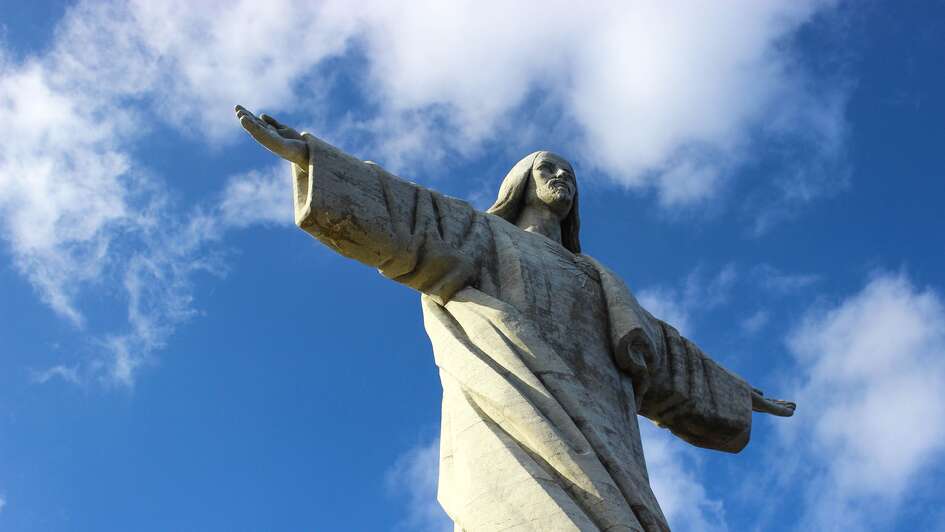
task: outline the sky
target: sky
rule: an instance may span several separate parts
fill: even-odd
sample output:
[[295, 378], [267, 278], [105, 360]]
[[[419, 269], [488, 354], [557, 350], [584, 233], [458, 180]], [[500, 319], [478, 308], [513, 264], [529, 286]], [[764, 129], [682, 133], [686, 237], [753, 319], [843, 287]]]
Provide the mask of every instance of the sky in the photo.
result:
[[651, 312], [675, 325], [714, 358], [772, 396], [796, 400], [798, 413], [790, 419], [755, 416], [752, 442], [738, 455], [695, 449], [641, 418], [650, 479], [674, 531], [945, 530], [945, 197], [945, 3], [811, 0], [700, 2], [546, 2], [140, 1], [57, 2], [1, 0], [0, 5], [0, 410], [0, 531], [333, 530], [446, 531], [452, 526], [435, 501], [440, 388], [416, 293], [330, 251], [293, 225], [289, 168], [248, 138], [232, 115], [235, 103], [269, 114], [411, 180], [487, 209], [508, 169], [526, 153], [550, 148], [572, 161], [582, 194], [582, 250], [618, 272]]

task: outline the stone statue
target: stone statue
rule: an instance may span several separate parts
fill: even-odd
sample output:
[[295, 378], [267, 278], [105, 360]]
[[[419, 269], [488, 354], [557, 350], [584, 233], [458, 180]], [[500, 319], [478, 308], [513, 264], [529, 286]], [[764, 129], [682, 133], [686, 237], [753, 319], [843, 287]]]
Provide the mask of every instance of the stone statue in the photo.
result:
[[242, 126], [264, 147], [292, 163], [296, 224], [336, 252], [377, 268], [382, 275], [420, 291], [426, 331], [430, 337], [443, 388], [438, 500], [460, 531], [668, 531], [668, 524], [650, 488], [636, 414], [643, 415], [695, 446], [738, 453], [748, 443], [753, 411], [790, 417], [796, 405], [769, 398], [713, 361], [673, 327], [647, 313], [616, 274], [580, 251], [578, 188], [572, 166], [560, 156], [543, 151], [530, 154], [515, 165], [502, 182], [497, 201], [487, 212], [394, 176], [375, 164], [357, 159], [308, 134], [302, 134], [266, 115], [256, 116], [239, 105], [235, 111]]

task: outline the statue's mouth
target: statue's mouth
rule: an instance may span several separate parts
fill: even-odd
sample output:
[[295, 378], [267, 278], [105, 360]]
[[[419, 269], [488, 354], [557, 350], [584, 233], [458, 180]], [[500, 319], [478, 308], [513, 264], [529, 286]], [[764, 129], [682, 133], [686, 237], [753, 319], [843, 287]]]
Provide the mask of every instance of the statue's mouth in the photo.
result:
[[548, 182], [548, 186], [551, 188], [560, 189], [565, 189], [570, 191], [570, 187], [565, 181], [558, 179], [553, 179]]

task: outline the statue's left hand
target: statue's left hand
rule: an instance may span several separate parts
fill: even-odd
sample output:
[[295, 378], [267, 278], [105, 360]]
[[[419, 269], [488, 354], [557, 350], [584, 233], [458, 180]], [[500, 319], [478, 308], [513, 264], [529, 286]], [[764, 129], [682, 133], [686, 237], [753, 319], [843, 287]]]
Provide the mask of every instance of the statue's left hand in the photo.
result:
[[240, 105], [236, 105], [235, 112], [242, 127], [259, 143], [276, 155], [305, 168], [308, 166], [308, 148], [301, 135], [293, 128], [283, 125], [275, 119], [265, 114], [258, 117]]
[[752, 389], [752, 410], [755, 411], [783, 417], [789, 417], [793, 415], [796, 408], [796, 403], [777, 399], [766, 398], [761, 391], [757, 389]]

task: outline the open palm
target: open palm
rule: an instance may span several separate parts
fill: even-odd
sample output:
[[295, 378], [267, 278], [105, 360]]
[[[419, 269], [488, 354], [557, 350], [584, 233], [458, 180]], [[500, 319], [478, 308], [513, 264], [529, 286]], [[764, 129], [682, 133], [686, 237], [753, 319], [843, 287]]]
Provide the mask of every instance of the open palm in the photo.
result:
[[304, 167], [308, 167], [308, 148], [300, 133], [294, 129], [281, 123], [271, 116], [263, 114], [258, 117], [240, 105], [236, 105], [235, 112], [241, 125], [255, 140], [277, 156]]

